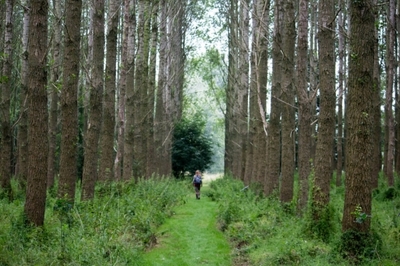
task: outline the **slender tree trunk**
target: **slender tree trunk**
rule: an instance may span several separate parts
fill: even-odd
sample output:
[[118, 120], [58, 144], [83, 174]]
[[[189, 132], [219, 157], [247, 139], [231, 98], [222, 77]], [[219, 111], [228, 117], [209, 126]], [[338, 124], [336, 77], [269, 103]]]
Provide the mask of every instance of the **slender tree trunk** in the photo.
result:
[[294, 90], [293, 84], [294, 82], [294, 53], [296, 33], [295, 32], [295, 19], [294, 0], [289, 0], [284, 2], [284, 17], [283, 36], [282, 51], [283, 55], [282, 70], [282, 96], [281, 98], [283, 102], [282, 107], [282, 154], [281, 169], [280, 200], [287, 203], [291, 201], [293, 197], [294, 174], [295, 162], [295, 121]]
[[50, 99], [49, 121], [49, 146], [48, 171], [47, 184], [48, 188], [53, 188], [56, 174], [57, 174], [57, 161], [58, 163], [57, 148], [58, 118], [59, 116], [58, 108], [59, 102], [59, 92], [61, 84], [62, 64], [62, 55], [63, 51], [62, 47], [62, 34], [63, 14], [61, 1], [53, 1], [53, 15], [54, 13], [53, 21], [54, 29], [53, 27], [54, 36], [52, 44], [52, 56], [54, 63], [51, 68], [50, 79], [50, 91], [49, 95]]
[[14, 0], [6, 0], [6, 13], [4, 39], [4, 51], [2, 55], [4, 59], [2, 71], [2, 75], [0, 84], [1, 92], [0, 90], [1, 100], [0, 104], [1, 116], [1, 141], [0, 152], [1, 150], [0, 159], [0, 179], [1, 187], [5, 194], [4, 196], [12, 200], [11, 177], [11, 168], [12, 146], [11, 121], [10, 120], [10, 108], [12, 85], [13, 52], [13, 20]]
[[133, 173], [136, 178], [144, 176], [146, 171], [146, 162], [147, 142], [144, 140], [146, 136], [146, 126], [145, 122], [149, 114], [148, 105], [148, 73], [149, 43], [150, 37], [148, 24], [150, 12], [149, 11], [149, 2], [144, 0], [139, 0], [138, 4], [137, 47], [136, 60], [134, 94], [135, 95], [133, 103], [135, 109], [133, 133], [134, 137], [133, 142], [134, 143], [133, 154], [134, 160]]
[[77, 169], [78, 123], [78, 89], [79, 77], [80, 55], [80, 32], [82, 5], [82, 0], [67, 0], [65, 12], [65, 33], [64, 45], [65, 49], [64, 53], [63, 70], [63, 88], [61, 94], [61, 109], [62, 121], [60, 165], [60, 173], [58, 197], [66, 199], [74, 204], [76, 182], [78, 178], [77, 173]]
[[281, 156], [280, 145], [281, 144], [280, 133], [281, 104], [279, 100], [281, 93], [282, 86], [281, 79], [282, 79], [281, 66], [283, 58], [281, 53], [283, 21], [283, 0], [279, 0], [275, 2], [274, 30], [272, 56], [273, 63], [272, 68], [272, 79], [270, 117], [268, 128], [267, 153], [268, 158], [267, 165], [266, 183], [264, 185], [264, 191], [266, 195], [270, 195], [274, 190], [278, 188], [279, 184]]
[[28, 75], [28, 45], [30, 13], [27, 5], [29, 1], [25, 1], [23, 7], [24, 12], [23, 17], [22, 44], [21, 69], [21, 89], [19, 101], [20, 103], [20, 117], [18, 125], [17, 141], [18, 145], [18, 153], [16, 175], [22, 188], [25, 189], [27, 179], [28, 171], [28, 145], [27, 138], [28, 140], [27, 113], [27, 97]]
[[100, 144], [101, 152], [99, 166], [99, 181], [109, 181], [113, 179], [114, 145], [115, 111], [116, 72], [117, 50], [118, 26], [120, 11], [120, 0], [110, 0], [108, 4], [108, 21], [106, 39], [107, 37], [106, 58], [106, 68], [105, 73], [106, 77], [105, 81], [103, 101], [103, 117]]
[[238, 21], [237, 17], [238, 9], [238, 3], [231, 0], [228, 15], [228, 26], [229, 24], [228, 41], [229, 50], [228, 59], [228, 78], [226, 90], [226, 101], [225, 124], [225, 145], [224, 168], [225, 175], [235, 175], [234, 167], [235, 161], [235, 154], [239, 151], [238, 147], [239, 143], [235, 140], [235, 135], [237, 131], [237, 127], [235, 119], [235, 95], [238, 77], [237, 69], [238, 59]]
[[132, 166], [132, 153], [133, 149], [131, 141], [131, 131], [127, 131], [126, 128], [128, 125], [131, 129], [132, 117], [130, 117], [132, 110], [131, 106], [126, 107], [126, 103], [128, 96], [131, 96], [131, 93], [128, 94], [132, 88], [133, 80], [133, 72], [135, 32], [135, 0], [124, 0], [124, 17], [123, 32], [122, 55], [122, 63], [119, 86], [118, 109], [118, 138], [117, 143], [118, 143], [116, 159], [114, 165], [116, 180], [124, 179], [127, 180], [131, 178]]
[[371, 130], [373, 130], [373, 111], [374, 72], [375, 18], [373, 8], [373, 0], [366, 0], [360, 2], [350, 1], [350, 22], [351, 26], [350, 37], [350, 44], [349, 73], [348, 93], [346, 110], [347, 114], [346, 119], [347, 136], [346, 147], [346, 174], [345, 185], [346, 187], [342, 228], [343, 232], [350, 230], [354, 230], [360, 232], [368, 232], [370, 228], [370, 219], [366, 219], [361, 222], [353, 222], [357, 218], [357, 210], [371, 216], [371, 172], [373, 165], [371, 162], [374, 138]]
[[102, 116], [102, 104], [103, 80], [104, 54], [104, 0], [93, 0], [92, 21], [93, 42], [92, 71], [90, 93], [90, 111], [88, 115], [87, 128], [85, 139], [85, 152], [82, 182], [82, 199], [85, 200], [93, 198], [94, 194], [95, 184], [97, 180], [98, 153], [100, 132]]
[[337, 124], [338, 122], [337, 131], [337, 158], [336, 181], [336, 186], [342, 186], [343, 157], [343, 104], [344, 84], [345, 72], [344, 74], [345, 54], [345, 34], [346, 34], [345, 30], [344, 19], [345, 15], [344, 0], [339, 0], [339, 6], [340, 10], [338, 16], [338, 55], [339, 59], [338, 66], [338, 105]]
[[387, 33], [387, 37], [388, 39], [386, 47], [387, 47], [387, 67], [386, 65], [387, 70], [386, 95], [385, 112], [387, 116], [386, 120], [387, 122], [386, 129], [387, 127], [387, 146], [386, 169], [385, 173], [388, 181], [389, 186], [394, 186], [394, 161], [395, 141], [394, 128], [395, 130], [392, 105], [393, 103], [393, 93], [394, 83], [393, 85], [394, 77], [394, 54], [395, 32], [395, 0], [389, 0], [389, 15]]
[[299, 123], [298, 156], [299, 188], [299, 198], [297, 207], [300, 213], [304, 211], [308, 201], [309, 179], [311, 168], [311, 117], [312, 119], [311, 106], [312, 96], [307, 84], [308, 76], [307, 68], [308, 64], [307, 58], [308, 54], [308, 13], [309, 5], [308, 7], [309, 0], [299, 0], [299, 12], [297, 50], [297, 95], [299, 103], [299, 113], [298, 111]]
[[28, 129], [28, 149], [29, 153], [28, 160], [28, 173], [26, 197], [24, 212], [28, 223], [32, 223], [36, 226], [42, 226], [44, 222], [45, 207], [46, 199], [47, 166], [48, 150], [48, 141], [47, 137], [48, 131], [47, 90], [47, 61], [48, 13], [48, 0], [30, 0], [29, 51], [28, 61], [29, 65], [28, 100], [28, 118], [29, 122]]
[[[151, 24], [151, 44], [150, 48], [149, 69], [148, 85], [149, 91], [149, 110], [154, 110], [155, 110], [156, 92], [156, 73], [157, 59], [158, 37], [158, 25], [159, 23], [157, 19], [159, 14], [159, 1], [154, 1], [152, 5]], [[147, 164], [146, 169], [146, 176], [149, 177], [154, 173], [158, 173], [158, 171], [153, 167], [157, 164], [155, 152], [156, 148], [155, 143], [154, 132], [155, 113], [152, 111], [147, 117], [147, 156], [146, 160]]]
[[319, 64], [320, 86], [320, 93], [318, 127], [318, 136], [315, 160], [315, 174], [313, 187], [312, 191], [313, 195], [312, 209], [313, 219], [317, 221], [321, 219], [322, 212], [329, 202], [330, 184], [333, 172], [332, 164], [333, 156], [335, 124], [335, 105], [336, 101], [335, 94], [335, 44], [334, 39], [335, 23], [334, 0], [328, 1], [320, 1], [319, 8], [320, 13], [319, 22]]
[[160, 0], [160, 35], [159, 56], [158, 79], [158, 84], [156, 98], [155, 129], [155, 140], [157, 168], [157, 174], [167, 176], [172, 173], [172, 165], [170, 159], [169, 161], [172, 133], [172, 127], [171, 123], [169, 102], [171, 101], [169, 93], [168, 68], [169, 47], [168, 40], [168, 30], [167, 23], [169, 10], [169, 6], [165, 0]]

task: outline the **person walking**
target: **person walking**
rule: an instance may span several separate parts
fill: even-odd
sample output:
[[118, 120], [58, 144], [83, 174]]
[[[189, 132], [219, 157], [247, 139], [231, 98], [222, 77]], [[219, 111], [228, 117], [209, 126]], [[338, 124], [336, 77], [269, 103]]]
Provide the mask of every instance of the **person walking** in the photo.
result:
[[201, 172], [198, 170], [197, 169], [193, 178], [193, 185], [195, 189], [196, 197], [196, 199], [200, 200], [200, 189], [202, 185], [202, 179]]

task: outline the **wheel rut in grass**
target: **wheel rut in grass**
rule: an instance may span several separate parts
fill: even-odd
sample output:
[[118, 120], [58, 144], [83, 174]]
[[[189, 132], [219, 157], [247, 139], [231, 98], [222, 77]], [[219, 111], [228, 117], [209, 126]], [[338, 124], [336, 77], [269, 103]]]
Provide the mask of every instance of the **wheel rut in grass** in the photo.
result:
[[178, 207], [175, 212], [175, 215], [168, 219], [164, 225], [159, 228], [157, 235], [157, 245], [144, 255], [144, 260], [147, 265], [170, 265], [185, 266], [200, 265], [227, 266], [231, 265], [230, 247], [224, 235], [217, 228], [216, 218], [217, 214], [217, 203], [213, 202], [208, 198], [204, 196], [204, 192], [208, 189], [206, 183], [202, 190], [202, 196], [200, 200], [196, 200], [194, 192], [188, 196], [186, 204]]

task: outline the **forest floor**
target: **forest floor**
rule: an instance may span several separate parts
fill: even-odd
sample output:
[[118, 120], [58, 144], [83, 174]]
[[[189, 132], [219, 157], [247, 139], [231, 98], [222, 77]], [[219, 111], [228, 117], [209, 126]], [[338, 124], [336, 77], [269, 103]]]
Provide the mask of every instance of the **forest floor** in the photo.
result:
[[223, 233], [218, 230], [217, 225], [217, 203], [211, 201], [208, 197], [204, 196], [208, 188], [208, 182], [219, 177], [216, 175], [205, 175], [202, 190], [203, 195], [200, 200], [196, 200], [194, 191], [188, 196], [186, 204], [180, 206], [176, 209], [175, 214], [158, 230], [157, 237], [157, 244], [150, 250], [146, 253], [144, 258], [147, 265], [156, 266], [174, 265], [185, 266], [200, 265], [227, 266], [232, 265], [231, 258], [231, 253], [229, 244]]

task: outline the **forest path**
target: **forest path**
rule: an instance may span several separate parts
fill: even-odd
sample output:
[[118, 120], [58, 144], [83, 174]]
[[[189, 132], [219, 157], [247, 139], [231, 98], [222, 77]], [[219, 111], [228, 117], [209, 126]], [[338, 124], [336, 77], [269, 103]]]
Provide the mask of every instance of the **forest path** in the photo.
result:
[[200, 200], [196, 200], [194, 191], [188, 196], [186, 204], [178, 207], [175, 211], [175, 215], [170, 218], [158, 231], [157, 236], [157, 245], [143, 256], [147, 265], [156, 266], [172, 265], [175, 266], [211, 265], [216, 266], [227, 266], [231, 265], [230, 248], [228, 242], [222, 233], [217, 228], [216, 218], [217, 216], [217, 203], [213, 202], [203, 193], [208, 190], [207, 181], [202, 188], [202, 196]]

